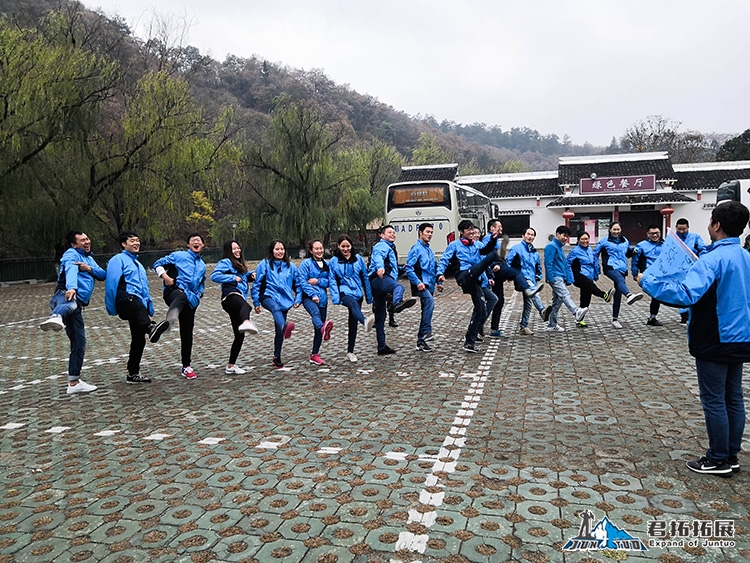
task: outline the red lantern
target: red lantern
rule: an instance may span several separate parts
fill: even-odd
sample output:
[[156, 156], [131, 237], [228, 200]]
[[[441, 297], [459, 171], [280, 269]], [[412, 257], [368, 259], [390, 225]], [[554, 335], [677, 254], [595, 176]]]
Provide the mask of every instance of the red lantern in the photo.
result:
[[569, 210], [569, 208], [566, 208], [562, 215], [565, 221], [565, 225], [568, 227], [570, 226], [570, 221], [574, 216], [575, 218], [575, 213]]
[[671, 216], [675, 211], [673, 207], [668, 203], [667, 206], [661, 209], [660, 212], [665, 218], [665, 224], [666, 228], [670, 228], [671, 224]]

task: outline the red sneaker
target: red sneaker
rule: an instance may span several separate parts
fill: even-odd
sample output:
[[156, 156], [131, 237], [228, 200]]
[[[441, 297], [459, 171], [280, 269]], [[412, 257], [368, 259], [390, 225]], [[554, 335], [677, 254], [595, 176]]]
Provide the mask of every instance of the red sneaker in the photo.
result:
[[287, 322], [284, 327], [284, 333], [283, 331], [284, 339], [287, 339], [291, 337], [292, 333], [294, 330], [295, 326], [293, 322]]
[[191, 366], [187, 366], [182, 368], [182, 376], [190, 380], [197, 378], [197, 374], [194, 371]]
[[324, 365], [324, 361], [323, 360], [320, 356], [319, 354], [314, 354], [310, 356], [309, 361], [311, 363], [317, 365]]
[[333, 328], [333, 322], [329, 320], [325, 321], [321, 329], [324, 341], [328, 341], [330, 338], [331, 332]]

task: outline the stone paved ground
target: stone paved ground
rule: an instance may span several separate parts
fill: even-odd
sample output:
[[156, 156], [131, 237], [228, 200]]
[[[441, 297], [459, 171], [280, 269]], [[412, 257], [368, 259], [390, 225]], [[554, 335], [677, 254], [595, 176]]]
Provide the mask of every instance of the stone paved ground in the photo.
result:
[[[188, 382], [179, 376], [179, 343], [175, 331], [145, 350], [144, 372], [155, 380], [150, 386], [127, 386], [124, 381], [128, 334], [126, 323], [106, 315], [100, 287], [85, 314], [90, 342], [83, 379], [100, 386], [92, 395], [65, 395], [66, 336], [39, 331], [53, 285], [0, 288], [0, 561], [269, 561], [292, 562], [479, 561], [580, 562], [632, 560], [735, 562], [750, 559], [748, 471], [728, 479], [690, 474], [683, 462], [703, 452], [706, 443], [693, 366], [677, 314], [668, 308], [662, 312], [665, 328], [645, 327], [648, 300], [623, 308], [621, 332], [609, 327], [609, 305], [596, 301], [583, 330], [575, 328], [567, 311], [561, 316], [569, 332], [550, 336], [534, 318], [535, 336], [515, 333], [521, 302], [509, 286], [503, 323], [511, 339], [486, 343], [483, 355], [466, 355], [459, 346], [471, 303], [451, 288], [437, 300], [433, 354], [414, 351], [418, 307], [404, 312], [387, 337], [399, 353], [385, 359], [375, 355], [374, 335], [359, 335], [357, 365], [346, 362], [343, 308], [333, 306], [334, 336], [321, 352], [327, 363], [322, 369], [307, 363], [312, 329], [304, 309], [290, 313], [299, 328], [283, 349], [288, 371], [270, 368], [271, 320], [267, 312], [256, 319], [263, 333], [247, 339], [239, 363], [249, 371], [244, 377], [223, 375], [231, 334], [216, 286], [211, 283], [197, 317], [194, 363], [199, 379]], [[691, 532], [681, 547], [652, 547], [645, 551], [562, 551], [567, 540], [578, 535], [581, 512], [589, 509], [596, 523], [604, 518], [648, 544], [648, 527], [678, 521], [734, 521], [735, 538], [723, 547], [707, 546]], [[163, 302], [155, 295], [158, 317], [164, 314]]]

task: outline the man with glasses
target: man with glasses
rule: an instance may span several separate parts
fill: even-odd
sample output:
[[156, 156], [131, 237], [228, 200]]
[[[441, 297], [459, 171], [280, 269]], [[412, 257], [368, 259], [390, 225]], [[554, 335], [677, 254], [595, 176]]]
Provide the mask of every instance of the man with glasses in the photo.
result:
[[[656, 259], [660, 254], [664, 240], [661, 236], [661, 229], [657, 224], [652, 224], [647, 227], [646, 240], [642, 241], [635, 246], [633, 257], [631, 259], [631, 272], [634, 278], [638, 277], [639, 273], [643, 273]], [[661, 303], [659, 300], [652, 298], [650, 305], [650, 316], [646, 323], [648, 326], [664, 326], [657, 318]]]

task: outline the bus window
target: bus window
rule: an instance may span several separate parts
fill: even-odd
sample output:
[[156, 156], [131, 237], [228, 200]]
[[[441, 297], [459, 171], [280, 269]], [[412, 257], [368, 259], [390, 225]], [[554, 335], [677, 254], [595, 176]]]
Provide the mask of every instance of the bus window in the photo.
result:
[[388, 210], [400, 208], [440, 206], [451, 210], [450, 187], [446, 184], [421, 184], [419, 185], [391, 186], [388, 193]]

